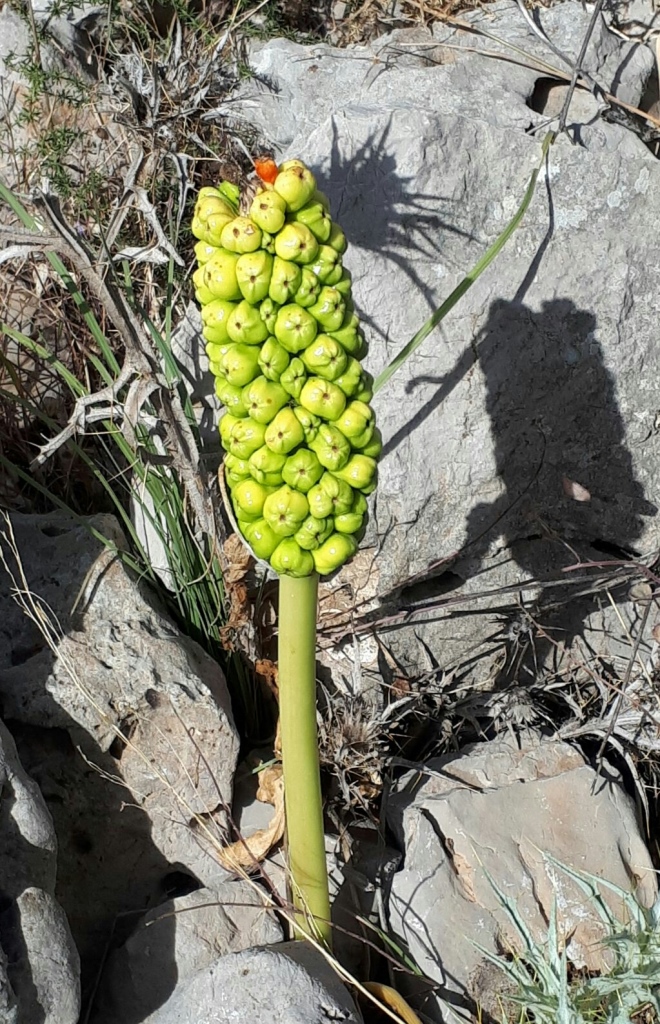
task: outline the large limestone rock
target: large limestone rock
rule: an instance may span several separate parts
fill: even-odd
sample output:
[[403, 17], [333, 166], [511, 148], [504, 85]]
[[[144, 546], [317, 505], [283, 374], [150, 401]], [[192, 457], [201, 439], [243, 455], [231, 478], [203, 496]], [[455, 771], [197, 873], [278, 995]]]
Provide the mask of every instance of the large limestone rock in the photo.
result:
[[267, 948], [255, 948], [227, 955], [193, 976], [160, 1011], [149, 1018], [149, 1024], [200, 1024], [213, 1021], [230, 1021], [235, 1024], [326, 1024], [330, 1021], [339, 1021], [343, 1024], [358, 1024], [360, 1019], [349, 994], [320, 953], [304, 942], [293, 942]]
[[255, 946], [281, 942], [282, 931], [273, 914], [265, 909], [264, 895], [257, 886], [245, 881], [229, 881], [213, 890], [203, 889], [153, 908], [141, 921], [134, 933], [121, 948], [114, 953], [107, 964], [91, 1024], [148, 1024], [177, 993], [199, 971], [204, 971], [223, 956]]
[[[649, 908], [658, 896], [654, 868], [638, 827], [633, 801], [626, 793], [616, 772], [606, 762], [599, 776], [575, 749], [560, 741], [542, 740], [530, 732], [517, 739], [507, 735], [489, 743], [476, 744], [457, 755], [431, 760], [420, 772], [411, 773], [388, 802], [388, 822], [394, 828], [405, 857], [392, 880], [389, 917], [394, 934], [403, 942], [422, 971], [439, 986], [437, 995], [455, 1006], [483, 995], [483, 974], [488, 965], [476, 943], [494, 953], [520, 948], [520, 940], [487, 875], [514, 906], [539, 945], [545, 940], [552, 907], [556, 906], [559, 934], [567, 939], [567, 953], [576, 967], [596, 971], [607, 969], [607, 954], [599, 944], [604, 934], [603, 922], [583, 892], [548, 856], [572, 869], [606, 879], [627, 892], [634, 890], [641, 903]], [[628, 920], [622, 901], [603, 887], [603, 895], [621, 921]]]
[[[111, 935], [119, 942], [132, 928], [136, 919], [122, 916], [161, 902], [187, 878], [187, 887], [220, 883], [228, 877], [214, 855], [214, 842], [222, 841], [239, 744], [222, 669], [194, 642], [185, 637], [161, 609], [147, 587], [136, 581], [120, 560], [75, 519], [57, 514], [45, 516], [12, 516], [12, 525], [29, 587], [58, 623], [52, 651], [39, 631], [9, 597], [10, 579], [5, 572], [0, 577], [4, 613], [0, 629], [0, 697], [26, 765], [38, 780], [54, 819], [61, 847], [59, 891], [89, 976]], [[91, 525], [121, 548], [124, 540], [113, 517], [96, 517]], [[8, 564], [17, 572], [13, 558], [5, 547]]]
[[14, 742], [4, 724], [0, 721], [0, 891], [2, 898], [0, 909], [0, 1020], [5, 1024], [25, 1024], [37, 1020], [44, 1024], [77, 1024], [80, 1010], [80, 961], [65, 914], [54, 897], [57, 867], [57, 842], [52, 819], [37, 785], [27, 774], [19, 760]]
[[[660, 306], [654, 224], [660, 214], [660, 163], [630, 129], [603, 120], [593, 98], [583, 93], [569, 119], [570, 131], [553, 145], [531, 208], [504, 252], [374, 401], [385, 442], [370, 537], [380, 544], [378, 558], [370, 561], [371, 587], [382, 593], [435, 565], [426, 579], [403, 591], [404, 605], [453, 590], [465, 596], [537, 577], [556, 578], [566, 564], [620, 550], [646, 552], [659, 547], [660, 435], [656, 428], [660, 363], [656, 328]], [[401, 33], [345, 51], [278, 40], [255, 46], [250, 57], [256, 74], [226, 111], [239, 109], [284, 156], [300, 156], [312, 166], [350, 242], [346, 263], [353, 274], [355, 302], [367, 328], [369, 369], [379, 372], [472, 267], [514, 214], [539, 157], [548, 92], [544, 73], [467, 50], [503, 47], [447, 26]], [[589, 71], [627, 102], [638, 103], [654, 63], [648, 48], [625, 41], [600, 24], [586, 58]], [[495, 618], [485, 615], [435, 622], [421, 633], [445, 665], [458, 662], [494, 632]], [[488, 31], [554, 63], [558, 60], [528, 28], [515, 3], [503, 0], [472, 15]], [[538, 15], [549, 37], [574, 56], [591, 15], [573, 3], [558, 3]], [[391, 639], [414, 662], [415, 656], [399, 633]]]

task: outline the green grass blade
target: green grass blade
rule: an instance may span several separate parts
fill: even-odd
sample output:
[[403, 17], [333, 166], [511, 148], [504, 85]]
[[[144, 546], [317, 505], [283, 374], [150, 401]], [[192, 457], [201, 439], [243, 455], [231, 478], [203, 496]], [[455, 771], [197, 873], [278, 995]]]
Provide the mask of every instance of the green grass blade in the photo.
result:
[[0, 180], [0, 196], [9, 206], [25, 227], [31, 230], [42, 230], [42, 225], [33, 217], [29, 213], [10, 189]]
[[[145, 311], [138, 302], [135, 294], [128, 260], [123, 260], [124, 283], [127, 297], [132, 309], [140, 315], [156, 346], [162, 358], [167, 381], [171, 384], [179, 384], [178, 391], [184, 412], [193, 431], [197, 431], [197, 426], [188, 389], [181, 382], [182, 374], [171, 349], [171, 302], [172, 292], [169, 281], [171, 273], [168, 273], [168, 288], [165, 315], [165, 331], [164, 335], [159, 331]], [[173, 271], [173, 261], [170, 261], [170, 266]]]
[[408, 358], [425, 340], [499, 254], [508, 240], [519, 225], [530, 204], [534, 194], [538, 178], [549, 149], [556, 136], [552, 131], [545, 136], [542, 148], [542, 155], [538, 165], [533, 172], [523, 199], [517, 211], [500, 235], [444, 302], [375, 380], [373, 388], [374, 394], [380, 390]]
[[[87, 301], [80, 291], [66, 266], [55, 251], [47, 251], [45, 255], [48, 261], [56, 272], [80, 311], [105, 360], [107, 368], [103, 368], [103, 377], [107, 384], [112, 382], [110, 375], [120, 373], [120, 368], [105, 335]], [[43, 225], [28, 212], [13, 192], [0, 181], [0, 198], [6, 202], [26, 228], [35, 231], [43, 231]]]
[[0, 331], [20, 345], [38, 356], [56, 371], [69, 388], [75, 397], [81, 397], [89, 392], [74, 374], [70, 371], [44, 346], [18, 331], [9, 327], [5, 324], [0, 324]]

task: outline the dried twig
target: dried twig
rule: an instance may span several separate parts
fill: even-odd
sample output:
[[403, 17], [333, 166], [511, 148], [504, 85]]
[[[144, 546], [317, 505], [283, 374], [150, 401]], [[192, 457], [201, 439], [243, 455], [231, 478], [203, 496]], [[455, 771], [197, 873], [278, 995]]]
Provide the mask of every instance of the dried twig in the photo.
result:
[[563, 107], [560, 114], [558, 126], [558, 132], [561, 133], [565, 130], [568, 113], [573, 94], [580, 77], [583, 81], [587, 81], [586, 77], [582, 69], [582, 65], [592, 36], [603, 5], [603, 0], [596, 0], [592, 16], [583, 41], [574, 69]]
[[159, 355], [142, 321], [133, 311], [110, 275], [105, 278], [100, 275], [90, 253], [65, 220], [54, 197], [41, 193], [35, 201], [56, 250], [68, 259], [100, 304], [120, 337], [125, 353], [122, 370], [114, 383], [98, 392], [78, 399], [66, 427], [42, 446], [33, 464], [41, 465], [75, 434], [83, 432], [87, 424], [102, 419], [118, 422], [129, 443], [136, 446], [135, 431], [148, 401], [153, 406], [161, 429], [163, 446], [172, 467], [181, 479], [187, 498], [194, 513], [197, 529], [215, 540], [218, 526], [211, 497], [201, 474], [199, 453], [177, 389], [170, 386], [163, 372]]

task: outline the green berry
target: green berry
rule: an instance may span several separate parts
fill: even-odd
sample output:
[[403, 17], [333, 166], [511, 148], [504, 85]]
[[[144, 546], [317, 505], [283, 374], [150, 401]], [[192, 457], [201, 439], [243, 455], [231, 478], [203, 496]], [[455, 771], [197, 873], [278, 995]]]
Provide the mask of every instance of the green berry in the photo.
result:
[[287, 455], [273, 452], [266, 444], [252, 454], [247, 463], [250, 475], [258, 482], [267, 486], [279, 486], [284, 482], [282, 471], [287, 459]]
[[305, 448], [301, 448], [288, 458], [284, 466], [282, 473], [285, 483], [303, 493], [307, 493], [313, 485], [317, 483], [323, 474], [324, 470], [315, 453]]
[[257, 514], [260, 517], [266, 499], [272, 490], [250, 478], [244, 480], [237, 484], [233, 491], [233, 498], [237, 505], [245, 512], [251, 515]]
[[326, 470], [334, 471], [343, 468], [349, 460], [351, 453], [351, 444], [336, 426], [331, 424], [324, 424], [319, 428], [316, 438], [310, 443], [310, 447], [316, 454], [320, 463]]
[[231, 340], [228, 333], [227, 326], [230, 316], [236, 308], [236, 303], [219, 299], [215, 299], [204, 305], [201, 312], [202, 322], [206, 331], [212, 332], [212, 338], [207, 334], [203, 335], [210, 340], [222, 344], [226, 344]]
[[319, 334], [314, 342], [304, 350], [301, 357], [308, 371], [327, 380], [334, 381], [344, 372], [348, 363], [348, 357], [345, 351], [338, 341], [325, 334]]
[[357, 393], [361, 386], [362, 378], [362, 370], [360, 362], [352, 356], [348, 356], [346, 366], [342, 373], [334, 381], [348, 397], [353, 397]]
[[238, 216], [224, 226], [221, 235], [221, 243], [224, 248], [231, 252], [240, 254], [251, 253], [260, 248], [262, 239], [261, 229], [247, 217]]
[[296, 304], [304, 308], [310, 307], [317, 301], [321, 288], [321, 284], [315, 273], [307, 267], [302, 267], [301, 284], [293, 297]]
[[235, 342], [247, 345], [260, 345], [265, 341], [269, 334], [267, 326], [260, 316], [259, 309], [250, 304], [247, 300], [243, 300], [236, 307], [229, 316], [227, 323], [227, 330], [230, 338]]
[[303, 165], [295, 165], [288, 163], [282, 166], [273, 185], [274, 191], [284, 199], [289, 210], [294, 212], [299, 210], [307, 204], [316, 190], [316, 183], [312, 172]]
[[269, 560], [275, 549], [282, 540], [271, 528], [264, 518], [260, 518], [252, 523], [246, 524], [243, 533], [254, 553], [257, 557], [263, 560]]
[[333, 520], [329, 518], [320, 519], [310, 515], [304, 521], [296, 533], [294, 534], [294, 538], [300, 547], [310, 551], [320, 546], [333, 532]]
[[330, 235], [328, 239], [328, 245], [337, 251], [337, 253], [342, 254], [346, 251], [347, 243], [345, 236], [339, 225], [333, 222]]
[[382, 437], [378, 428], [375, 428], [370, 442], [361, 450], [361, 454], [377, 460], [382, 451]]
[[289, 223], [279, 232], [275, 239], [275, 254], [282, 259], [305, 265], [313, 263], [318, 253], [318, 243], [311, 231], [305, 225], [296, 223]]
[[332, 421], [338, 419], [343, 412], [346, 405], [346, 397], [337, 385], [320, 377], [310, 377], [304, 385], [300, 394], [300, 404], [309, 411], [319, 416], [323, 419]]
[[298, 353], [307, 347], [315, 338], [318, 330], [316, 321], [312, 314], [293, 302], [284, 306], [278, 311], [274, 329], [274, 333], [277, 339], [286, 350], [292, 353]]
[[322, 422], [317, 416], [300, 406], [295, 406], [293, 409], [294, 413], [301, 424], [303, 428], [305, 441], [308, 445], [315, 439]]
[[203, 284], [208, 291], [215, 298], [228, 301], [234, 301], [242, 298], [236, 275], [236, 266], [239, 256], [219, 248], [214, 255], [201, 267]]
[[273, 334], [278, 311], [280, 307], [269, 297], [261, 302], [259, 306], [259, 315], [267, 328], [269, 335]]
[[355, 313], [347, 311], [339, 329], [326, 332], [339, 342], [350, 355], [359, 356], [363, 346], [362, 338], [359, 332], [359, 320]]
[[263, 250], [258, 251], [240, 256], [236, 264], [236, 275], [238, 284], [244, 299], [253, 305], [260, 302], [268, 296], [273, 264], [273, 257]]
[[263, 508], [263, 517], [275, 533], [283, 537], [293, 536], [309, 514], [309, 506], [306, 496], [288, 486], [284, 485], [266, 497]]
[[273, 301], [283, 305], [291, 301], [298, 290], [302, 280], [302, 272], [300, 267], [288, 259], [283, 259], [276, 255], [274, 259], [272, 274], [269, 289], [269, 294]]
[[350, 486], [333, 474], [327, 472], [321, 477], [320, 482], [309, 490], [307, 497], [311, 514], [319, 519], [342, 514], [351, 511], [354, 499], [354, 492]]
[[353, 556], [357, 549], [357, 543], [353, 537], [345, 534], [333, 533], [321, 546], [312, 552], [315, 569], [321, 575], [328, 575], [336, 570]]
[[373, 412], [368, 405], [360, 401], [354, 400], [348, 404], [342, 414], [337, 418], [336, 423], [337, 428], [350, 440], [362, 434], [368, 426], [373, 426], [374, 416]]
[[274, 190], [258, 192], [251, 205], [250, 212], [251, 219], [263, 231], [273, 235], [280, 231], [284, 224], [286, 215], [286, 201]]
[[326, 285], [322, 288], [316, 303], [309, 307], [309, 311], [327, 332], [331, 332], [341, 328], [346, 312], [346, 305], [343, 297], [337, 289]]
[[258, 376], [242, 390], [243, 403], [250, 417], [258, 422], [266, 424], [272, 421], [280, 410], [290, 400], [287, 392], [276, 382], [270, 381], [264, 376]]
[[259, 366], [264, 376], [273, 381], [279, 381], [282, 374], [288, 367], [290, 360], [290, 356], [286, 351], [279, 343], [275, 337], [271, 337], [266, 340], [260, 351], [259, 358]]
[[204, 241], [198, 241], [194, 247], [195, 256], [200, 267], [208, 261], [217, 251], [218, 248]]
[[281, 575], [289, 575], [295, 577], [303, 577], [311, 575], [314, 570], [314, 562], [311, 554], [300, 547], [293, 538], [283, 539], [273, 552], [271, 559], [271, 565], [276, 572]]
[[228, 452], [225, 456], [224, 463], [225, 474], [229, 487], [232, 488], [242, 481], [250, 478], [250, 474], [248, 462], [231, 455]]
[[352, 455], [348, 462], [342, 469], [335, 471], [335, 476], [347, 484], [359, 490], [366, 490], [375, 479], [376, 469], [376, 460], [359, 453], [358, 453]]
[[229, 383], [237, 387], [242, 387], [248, 384], [258, 373], [258, 364], [259, 350], [250, 345], [234, 344], [229, 347], [220, 364], [224, 370]]
[[264, 441], [270, 450], [278, 454], [287, 454], [304, 441], [304, 434], [302, 426], [291, 408], [283, 408], [270, 423], [265, 431]]
[[231, 428], [228, 445], [229, 452], [241, 459], [249, 459], [252, 454], [262, 446], [264, 442], [265, 426], [248, 418], [238, 419]]
[[286, 370], [281, 374], [280, 383], [291, 397], [298, 400], [306, 380], [307, 376], [304, 364], [301, 359], [295, 357], [291, 361]]
[[316, 258], [311, 267], [311, 269], [322, 284], [334, 283], [328, 279], [334, 277], [337, 281], [342, 275], [342, 268], [341, 257], [335, 249], [328, 245], [321, 245]]
[[238, 418], [244, 417], [248, 415], [248, 410], [243, 401], [243, 393], [242, 389], [231, 384], [227, 380], [222, 378], [218, 378], [215, 383], [215, 388], [216, 394], [221, 402], [230, 413]]
[[332, 220], [323, 204], [313, 199], [297, 211], [292, 218], [294, 222], [301, 223], [308, 227], [316, 239], [320, 242], [326, 242], [330, 236], [332, 229]]

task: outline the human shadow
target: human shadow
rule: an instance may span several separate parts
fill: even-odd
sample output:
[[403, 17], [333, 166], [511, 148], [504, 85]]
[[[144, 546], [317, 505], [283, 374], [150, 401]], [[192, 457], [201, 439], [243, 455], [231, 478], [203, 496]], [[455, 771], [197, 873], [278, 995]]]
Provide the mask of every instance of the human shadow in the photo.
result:
[[[482, 501], [469, 512], [462, 564], [473, 574], [488, 557], [503, 560], [510, 555], [526, 578], [539, 582], [542, 589], [533, 606], [545, 631], [545, 641], [529, 647], [538, 666], [554, 634], [566, 648], [581, 631], [594, 601], [589, 597], [574, 598], [564, 569], [579, 562], [597, 559], [625, 559], [638, 555], [636, 544], [643, 531], [643, 517], [655, 515], [658, 509], [646, 499], [627, 446], [614, 378], [605, 361], [595, 316], [566, 297], [544, 302], [538, 311], [518, 301], [495, 301], [474, 349], [486, 386], [486, 411], [489, 416], [499, 494], [490, 501]], [[506, 660], [516, 674], [521, 671], [522, 661]]]

